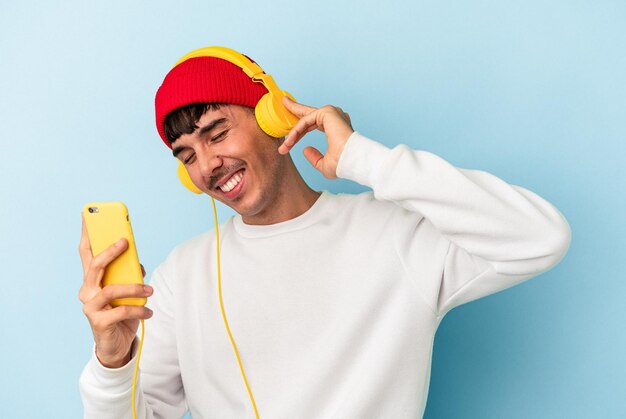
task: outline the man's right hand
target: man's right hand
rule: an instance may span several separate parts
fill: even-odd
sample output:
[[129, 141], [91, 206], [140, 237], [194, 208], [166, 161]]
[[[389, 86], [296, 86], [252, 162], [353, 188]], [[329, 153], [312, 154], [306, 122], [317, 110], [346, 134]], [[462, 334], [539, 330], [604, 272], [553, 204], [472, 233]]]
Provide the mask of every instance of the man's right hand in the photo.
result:
[[[84, 280], [79, 292], [79, 298], [83, 305], [83, 312], [87, 317], [91, 326], [96, 346], [96, 355], [101, 363], [107, 368], [118, 368], [128, 363], [131, 358], [131, 347], [136, 335], [140, 319], [149, 319], [152, 315], [152, 311], [144, 306], [125, 306], [112, 307], [110, 303], [113, 299], [132, 297], [142, 298], [152, 296], [153, 289], [148, 285], [135, 284], [123, 285], [108, 285], [102, 289], [101, 284], [106, 266], [126, 250], [128, 243], [124, 238], [97, 255], [93, 256], [85, 223], [83, 218], [79, 251], [84, 273]], [[145, 277], [145, 271], [142, 266], [142, 272]]]

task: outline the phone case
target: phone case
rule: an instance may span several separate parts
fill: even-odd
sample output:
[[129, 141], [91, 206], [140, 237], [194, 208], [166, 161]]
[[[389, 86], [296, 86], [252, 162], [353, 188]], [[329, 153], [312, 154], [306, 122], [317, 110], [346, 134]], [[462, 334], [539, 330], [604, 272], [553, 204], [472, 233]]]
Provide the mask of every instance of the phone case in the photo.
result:
[[[123, 202], [91, 202], [84, 205], [83, 212], [93, 256], [95, 257], [123, 237], [128, 240], [128, 248], [106, 267], [102, 282], [103, 287], [110, 284], [143, 284], [143, 278], [127, 208]], [[112, 306], [127, 305], [146, 305], [146, 298], [123, 298], [111, 301]]]

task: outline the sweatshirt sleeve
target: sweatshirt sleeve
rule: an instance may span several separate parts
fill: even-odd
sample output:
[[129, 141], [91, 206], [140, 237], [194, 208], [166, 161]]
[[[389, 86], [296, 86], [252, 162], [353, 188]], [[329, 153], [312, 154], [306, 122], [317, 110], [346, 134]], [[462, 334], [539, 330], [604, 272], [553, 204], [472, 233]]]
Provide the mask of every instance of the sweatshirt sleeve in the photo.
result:
[[[146, 304], [153, 310], [153, 316], [144, 322], [146, 329], [137, 382], [136, 397], [135, 396], [137, 418], [142, 419], [171, 418], [181, 418], [187, 410], [177, 356], [173, 313], [171, 307], [171, 291], [160, 269], [153, 273], [151, 283], [155, 291]], [[115, 369], [106, 368], [99, 361], [94, 353], [81, 374], [79, 386], [84, 408], [84, 418], [110, 419], [132, 419], [132, 392], [133, 378], [139, 340], [135, 338], [132, 360], [125, 366]]]
[[[372, 189], [376, 199], [394, 202], [406, 211], [421, 214], [415, 225], [397, 232], [398, 251], [403, 262], [411, 274], [426, 274], [437, 279], [426, 292], [426, 298], [438, 316], [442, 316], [453, 307], [509, 287], [548, 270], [564, 257], [571, 239], [570, 227], [561, 213], [547, 201], [527, 189], [509, 184], [488, 172], [458, 168], [433, 153], [411, 149], [405, 145], [399, 145], [391, 149], [354, 131], [348, 140], [338, 163], [337, 176], [355, 181]], [[423, 248], [425, 240], [433, 244], [438, 251]], [[423, 265], [438, 263], [437, 269]], [[423, 254], [434, 252], [427, 260]]]

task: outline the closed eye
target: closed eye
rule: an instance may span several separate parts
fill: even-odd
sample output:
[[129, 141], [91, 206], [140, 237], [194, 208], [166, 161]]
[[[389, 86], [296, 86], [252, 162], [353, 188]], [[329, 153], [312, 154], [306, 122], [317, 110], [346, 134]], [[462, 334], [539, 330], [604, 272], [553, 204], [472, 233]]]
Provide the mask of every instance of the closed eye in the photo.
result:
[[[194, 162], [195, 157], [195, 153], [191, 152], [188, 156], [181, 158], [182, 164], [187, 165]], [[218, 134], [210, 139], [211, 142], [215, 142], [219, 140], [225, 136], [228, 132], [229, 130], [227, 129]]]
[[182, 161], [184, 165], [186, 165], [190, 164], [193, 160], [195, 156], [195, 153], [190, 153], [189, 156], [185, 157]]
[[224, 136], [228, 131], [229, 130], [224, 130], [226, 131], [223, 131], [219, 134], [211, 138], [211, 142], [217, 141], [218, 140]]

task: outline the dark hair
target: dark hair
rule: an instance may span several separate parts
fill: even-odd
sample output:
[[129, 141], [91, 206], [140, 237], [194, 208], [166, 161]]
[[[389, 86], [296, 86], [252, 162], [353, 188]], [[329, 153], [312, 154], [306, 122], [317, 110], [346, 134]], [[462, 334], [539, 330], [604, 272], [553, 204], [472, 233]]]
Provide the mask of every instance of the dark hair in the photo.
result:
[[[169, 113], [166, 117], [164, 123], [164, 130], [167, 141], [171, 144], [177, 140], [182, 134], [191, 134], [198, 128], [197, 123], [204, 113], [210, 110], [217, 110], [224, 106], [228, 106], [228, 104], [222, 103], [193, 103], [179, 108]], [[254, 108], [246, 107], [250, 112], [254, 113]]]

